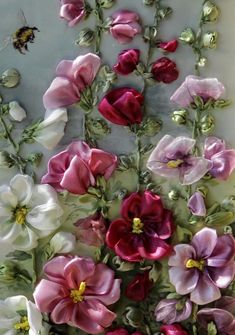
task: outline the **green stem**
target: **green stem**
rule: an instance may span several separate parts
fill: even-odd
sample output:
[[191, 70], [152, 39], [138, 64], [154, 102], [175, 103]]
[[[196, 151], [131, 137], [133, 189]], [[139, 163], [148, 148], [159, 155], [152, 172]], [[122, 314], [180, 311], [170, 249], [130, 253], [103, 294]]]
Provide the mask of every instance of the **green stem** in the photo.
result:
[[36, 249], [33, 249], [31, 252], [32, 260], [33, 276], [33, 284], [35, 284], [37, 280], [38, 276], [37, 261], [36, 253]]
[[95, 13], [97, 21], [96, 28], [96, 37], [95, 48], [94, 52], [98, 55], [100, 55], [100, 48], [102, 36], [102, 32], [103, 28], [102, 29], [103, 21], [103, 14], [102, 9], [100, 5], [99, 0], [94, 1], [96, 2]]
[[136, 149], [137, 157], [136, 170], [138, 177], [137, 193], [140, 189], [141, 183], [140, 177], [141, 171], [141, 152], [140, 154], [141, 148], [141, 142], [140, 138], [136, 133]]

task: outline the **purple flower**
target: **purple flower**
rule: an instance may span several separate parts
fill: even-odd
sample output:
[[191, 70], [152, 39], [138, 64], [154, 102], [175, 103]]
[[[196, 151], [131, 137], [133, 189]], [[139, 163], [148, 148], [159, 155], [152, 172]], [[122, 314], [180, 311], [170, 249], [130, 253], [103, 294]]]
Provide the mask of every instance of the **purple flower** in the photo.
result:
[[204, 198], [201, 193], [201, 192], [198, 191], [194, 193], [190, 198], [187, 205], [193, 215], [200, 216], [206, 216], [206, 209], [205, 205]]
[[216, 305], [216, 308], [205, 308], [201, 310], [197, 313], [197, 320], [200, 325], [203, 329], [207, 330], [207, 327], [210, 322], [213, 322], [217, 328], [218, 334], [225, 335], [234, 335], [235, 333], [235, 298], [227, 296], [225, 296], [218, 301]]
[[190, 75], [186, 77], [185, 81], [182, 84], [175, 92], [171, 97], [170, 100], [175, 103], [182, 107], [186, 107], [190, 105], [194, 100], [194, 96], [199, 96], [205, 100], [205, 101], [211, 98], [215, 100], [219, 99], [225, 90], [223, 84], [219, 82], [216, 78], [202, 78], [195, 76]]
[[190, 300], [196, 304], [203, 305], [219, 299], [221, 295], [219, 288], [225, 288], [230, 284], [234, 277], [235, 273], [235, 264], [234, 260], [235, 250], [235, 244], [233, 236], [228, 234], [217, 237], [216, 230], [207, 228], [204, 228], [194, 235], [190, 245], [184, 244], [175, 245], [174, 249], [175, 253], [169, 258], [169, 266], [171, 266], [169, 273], [170, 281], [175, 287], [178, 294], [184, 295], [190, 293]]
[[196, 182], [202, 178], [208, 171], [211, 168], [212, 164], [210, 161], [202, 157], [195, 157], [190, 153], [194, 146], [196, 142], [195, 140], [188, 137], [181, 136], [174, 138], [169, 135], [165, 135], [159, 142], [158, 144], [151, 154], [149, 158], [147, 163], [147, 167], [153, 172], [161, 176], [170, 178], [175, 177], [179, 178], [181, 184], [186, 185], [190, 185]]
[[188, 319], [191, 314], [192, 310], [192, 304], [190, 300], [188, 299], [185, 301], [180, 301], [176, 299], [162, 299], [158, 304], [155, 310], [155, 315], [157, 323], [161, 321], [165, 324], [171, 324], [180, 322], [185, 320]]
[[225, 141], [220, 139], [216, 137], [209, 137], [205, 139], [204, 150], [204, 157], [212, 162], [212, 166], [210, 170], [209, 171], [212, 176], [218, 179], [227, 180], [230, 175], [234, 169], [235, 167], [235, 150], [233, 149], [226, 149], [226, 146]]

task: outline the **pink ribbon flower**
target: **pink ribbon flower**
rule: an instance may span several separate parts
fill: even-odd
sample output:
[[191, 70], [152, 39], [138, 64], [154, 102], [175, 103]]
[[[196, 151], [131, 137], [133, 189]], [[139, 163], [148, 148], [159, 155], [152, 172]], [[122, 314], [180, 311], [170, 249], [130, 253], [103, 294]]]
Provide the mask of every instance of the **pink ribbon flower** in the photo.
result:
[[116, 167], [117, 163], [117, 157], [114, 155], [98, 149], [91, 149], [84, 141], [76, 141], [69, 145], [67, 149], [52, 157], [48, 163], [48, 172], [42, 179], [42, 183], [49, 184], [54, 187], [58, 191], [66, 190], [75, 194], [85, 194], [90, 186], [95, 186], [95, 181], [97, 176], [103, 176], [106, 180], [110, 178]]
[[190, 244], [179, 244], [174, 247], [174, 254], [169, 259], [169, 266], [171, 267], [169, 271], [170, 282], [174, 285], [178, 294], [184, 295], [190, 293], [190, 300], [199, 305], [207, 304], [220, 298], [221, 297], [220, 288], [226, 288], [233, 280], [235, 273], [235, 264], [234, 260], [235, 250], [235, 244], [233, 236], [228, 234], [217, 237], [216, 229], [204, 228], [195, 234]]
[[109, 327], [117, 316], [106, 307], [115, 303], [120, 297], [120, 279], [114, 279], [114, 271], [110, 269], [103, 263], [95, 264], [93, 260], [89, 258], [85, 258], [68, 256], [58, 256], [47, 263], [43, 269], [48, 279], [42, 279], [35, 289], [34, 296], [36, 305], [41, 312], [46, 313], [50, 313], [50, 317], [53, 322], [57, 324], [65, 324], [82, 329], [85, 333], [96, 334], [103, 332], [105, 328]]
[[112, 24], [111, 22], [110, 32], [115, 39], [121, 44], [125, 44], [130, 43], [136, 34], [140, 34], [142, 30], [142, 28], [140, 24], [140, 19], [137, 13], [127, 10], [117, 10], [112, 16]]
[[85, 15], [86, 14], [84, 0], [60, 0], [61, 4], [60, 15], [60, 17], [68, 21], [68, 25], [71, 27], [72, 27], [78, 23]]
[[202, 78], [195, 76], [191, 75], [186, 77], [185, 81], [182, 84], [175, 92], [171, 97], [171, 101], [175, 103], [184, 108], [189, 106], [194, 100], [194, 96], [199, 96], [205, 101], [212, 99], [216, 100], [220, 98], [224, 93], [225, 89], [222, 83], [215, 78]]
[[43, 96], [43, 102], [46, 109], [54, 109], [69, 106], [80, 101], [82, 92], [89, 86], [92, 84], [100, 67], [101, 60], [97, 55], [90, 53], [82, 56], [78, 56], [74, 61], [68, 60], [62, 60], [58, 65], [56, 69], [56, 78], [52, 82], [50, 86]]

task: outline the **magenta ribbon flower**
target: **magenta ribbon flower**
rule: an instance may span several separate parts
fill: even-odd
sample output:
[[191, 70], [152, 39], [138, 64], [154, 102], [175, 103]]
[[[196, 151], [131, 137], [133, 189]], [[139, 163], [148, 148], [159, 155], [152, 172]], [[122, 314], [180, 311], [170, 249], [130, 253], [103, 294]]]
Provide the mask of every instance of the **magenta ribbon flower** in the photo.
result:
[[170, 281], [175, 287], [177, 293], [183, 295], [190, 293], [190, 300], [199, 305], [207, 304], [220, 298], [221, 297], [220, 288], [226, 288], [233, 280], [235, 273], [235, 264], [234, 260], [235, 250], [235, 244], [233, 236], [228, 234], [217, 237], [216, 229], [204, 228], [202, 230], [195, 234], [190, 244], [179, 244], [174, 247], [174, 253], [169, 259], [169, 273]]
[[62, 60], [58, 65], [56, 69], [56, 78], [52, 82], [50, 86], [43, 96], [43, 102], [46, 109], [54, 109], [62, 107], [66, 107], [71, 105], [80, 101], [82, 92], [89, 86], [92, 84], [100, 67], [101, 60], [97, 55], [90, 53], [82, 56], [78, 56], [74, 61], [68, 60]]
[[90, 149], [86, 143], [82, 141], [77, 141], [70, 144], [67, 149], [59, 153], [51, 158], [48, 163], [48, 173], [42, 177], [42, 183], [49, 184], [58, 191], [66, 190], [75, 194], [85, 194], [90, 186], [95, 186], [97, 176], [103, 176], [106, 180], [110, 178], [117, 165], [117, 156], [99, 149]]
[[71, 28], [72, 27], [78, 23], [85, 15], [86, 14], [84, 0], [60, 0], [61, 4], [60, 13], [60, 17], [68, 21], [68, 24]]
[[171, 250], [171, 246], [167, 242], [174, 230], [173, 220], [171, 211], [165, 209], [159, 196], [149, 191], [145, 191], [143, 194], [137, 193], [133, 193], [122, 202], [121, 213], [122, 218], [117, 219], [111, 223], [106, 236], [106, 240], [108, 247], [114, 250], [119, 257], [130, 262], [138, 262], [144, 259], [156, 260], [164, 257], [170, 254]]
[[218, 334], [223, 335], [235, 335], [235, 297], [225, 296], [219, 300], [216, 304], [216, 308], [204, 308], [197, 313], [197, 320], [199, 324], [203, 329], [207, 331], [208, 323], [212, 322], [215, 324]]
[[170, 100], [175, 103], [184, 108], [189, 106], [194, 100], [194, 96], [199, 96], [205, 101], [212, 99], [216, 100], [220, 98], [224, 93], [225, 89], [222, 83], [215, 78], [202, 78], [195, 76], [191, 75], [186, 77], [185, 81], [182, 84], [175, 92], [171, 97]]
[[191, 152], [196, 143], [195, 140], [188, 137], [180, 136], [175, 138], [169, 135], [165, 135], [159, 142], [156, 147], [151, 154], [148, 160], [147, 164], [147, 168], [151, 170], [154, 173], [163, 177], [170, 178], [179, 178], [181, 184], [185, 185], [189, 185], [194, 183], [201, 179], [210, 169], [212, 165], [211, 161], [202, 157], [196, 157], [191, 154]]
[[35, 289], [34, 296], [35, 302], [39, 310], [44, 313], [50, 313], [50, 317], [53, 322], [57, 324], [61, 324], [65, 323], [71, 326], [79, 328], [88, 333], [93, 334], [97, 334], [103, 332], [105, 328], [109, 327], [117, 316], [106, 307], [118, 301], [120, 297], [120, 279], [114, 279], [114, 271], [110, 269], [103, 263], [95, 264], [91, 258], [85, 258], [69, 256], [58, 256], [47, 263], [43, 269], [48, 279], [42, 279]]
[[215, 178], [223, 180], [227, 180], [233, 171], [235, 167], [235, 149], [228, 149], [227, 150], [225, 141], [220, 139], [216, 137], [209, 137], [205, 139], [204, 150], [204, 157], [212, 162], [212, 166], [209, 171], [210, 174]]

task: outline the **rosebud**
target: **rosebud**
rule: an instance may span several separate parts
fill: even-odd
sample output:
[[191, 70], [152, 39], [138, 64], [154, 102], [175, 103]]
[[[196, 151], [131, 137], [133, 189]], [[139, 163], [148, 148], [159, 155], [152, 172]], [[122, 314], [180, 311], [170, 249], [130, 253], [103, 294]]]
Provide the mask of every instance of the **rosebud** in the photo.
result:
[[213, 116], [208, 114], [204, 116], [201, 120], [200, 131], [201, 129], [202, 134], [206, 135], [212, 132], [215, 127], [215, 120]]
[[191, 28], [188, 28], [184, 29], [181, 33], [181, 34], [179, 38], [180, 41], [187, 44], [192, 44], [195, 40], [195, 34]]
[[79, 38], [75, 41], [75, 44], [85, 47], [89, 47], [93, 42], [95, 37], [95, 32], [92, 30], [88, 28], [84, 28], [79, 34]]
[[144, 135], [151, 137], [157, 134], [161, 129], [161, 127], [162, 123], [158, 120], [148, 117], [148, 119], [147, 117], [143, 123], [143, 127]]
[[216, 22], [219, 16], [219, 10], [218, 8], [215, 4], [210, 1], [206, 1], [203, 6], [202, 13], [202, 20], [205, 22]]
[[179, 194], [177, 190], [171, 190], [170, 192], [169, 190], [168, 197], [169, 199], [173, 201], [177, 201], [179, 198]]
[[108, 9], [112, 7], [115, 3], [115, 0], [100, 0], [100, 6], [103, 8]]
[[12, 68], [13, 69], [9, 69], [3, 72], [0, 78], [0, 84], [5, 87], [8, 88], [12, 88], [18, 85], [20, 81], [21, 75], [20, 77], [20, 73], [16, 69]]
[[175, 123], [180, 125], [181, 124], [186, 124], [187, 118], [187, 110], [183, 109], [182, 110], [174, 111], [172, 114], [172, 118], [171, 118], [174, 123], [175, 121]]
[[218, 34], [217, 32], [208, 32], [204, 34], [203, 37], [202, 42], [203, 40], [203, 46], [206, 48], [212, 49], [216, 48], [217, 44]]
[[201, 57], [198, 62], [199, 63], [197, 63], [199, 67], [204, 67], [205, 66], [207, 62], [207, 58], [205, 57]]
[[25, 110], [21, 107], [17, 101], [13, 101], [9, 103], [9, 113], [13, 120], [20, 122], [24, 119], [26, 118], [26, 114]]

